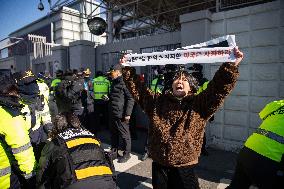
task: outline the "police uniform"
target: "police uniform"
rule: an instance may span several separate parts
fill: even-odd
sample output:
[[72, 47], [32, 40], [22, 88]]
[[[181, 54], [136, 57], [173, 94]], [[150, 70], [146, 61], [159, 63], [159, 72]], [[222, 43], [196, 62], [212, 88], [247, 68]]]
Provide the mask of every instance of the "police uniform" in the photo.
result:
[[58, 85], [61, 81], [61, 79], [60, 78], [56, 78], [52, 80], [50, 88], [49, 104], [50, 113], [52, 120], [58, 113], [58, 109], [56, 104], [55, 95], [55, 90]]
[[98, 120], [98, 124], [96, 129], [99, 130], [99, 127], [103, 125], [106, 127], [108, 127], [107, 114], [108, 116], [108, 102], [107, 102], [102, 99], [103, 95], [109, 95], [110, 87], [110, 81], [105, 77], [101, 75], [102, 76], [97, 76], [93, 81], [94, 100], [95, 121], [96, 120]]
[[30, 111], [23, 110], [27, 119], [31, 121], [31, 127], [29, 131], [29, 137], [30, 135], [32, 145], [33, 145], [36, 158], [38, 160], [43, 146], [47, 139], [47, 129], [44, 128], [44, 126], [51, 125], [51, 120], [49, 112], [48, 101], [49, 90], [47, 85], [43, 82], [38, 81], [34, 75], [31, 71], [27, 71], [22, 73], [18, 83], [21, 99], [21, 103], [28, 106]]
[[96, 139], [92, 133], [84, 129], [69, 128], [62, 132], [44, 147], [40, 161], [37, 176], [37, 187], [46, 188], [43, 186], [49, 186], [52, 188], [61, 188], [76, 189], [82, 188], [87, 189], [91, 188], [102, 189], [115, 189], [116, 187], [114, 173], [114, 168], [111, 160], [105, 154], [100, 142]]
[[264, 109], [258, 114], [262, 120], [260, 127], [247, 139], [244, 146], [241, 150], [239, 154], [236, 168], [234, 176], [230, 185], [228, 188], [232, 189], [243, 188], [249, 188], [253, 184], [260, 188], [284, 188], [284, 119], [284, 100], [280, 100], [278, 101], [274, 101], [266, 105]]
[[[36, 164], [34, 155], [29, 136], [28, 130], [30, 127], [30, 122], [26, 121], [20, 111], [22, 107], [18, 101], [19, 101], [17, 97], [9, 97], [6, 95], [2, 96], [0, 93], [0, 189], [13, 188], [20, 188], [20, 184], [19, 180], [24, 177], [26, 181], [27, 180], [34, 176], [34, 169]], [[3, 92], [3, 77], [0, 80], [0, 91]], [[9, 78], [5, 78], [5, 82], [8, 82]]]

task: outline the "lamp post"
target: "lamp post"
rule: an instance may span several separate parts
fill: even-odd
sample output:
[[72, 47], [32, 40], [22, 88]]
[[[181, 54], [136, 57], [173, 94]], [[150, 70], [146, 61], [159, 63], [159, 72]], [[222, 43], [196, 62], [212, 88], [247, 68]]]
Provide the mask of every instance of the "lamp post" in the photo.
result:
[[[38, 5], [38, 9], [41, 11], [45, 10], [44, 9], [44, 3], [43, 5], [42, 0], [40, 0], [39, 4]], [[48, 0], [48, 2], [51, 9], [51, 0]]]
[[91, 19], [88, 19], [87, 24], [91, 33], [95, 35], [102, 35], [105, 31], [107, 27], [107, 24], [104, 19], [103, 19], [99, 17], [95, 17]]
[[42, 2], [42, 0], [40, 0], [40, 3], [38, 4], [38, 8], [41, 12], [42, 11], [44, 10], [44, 6]]

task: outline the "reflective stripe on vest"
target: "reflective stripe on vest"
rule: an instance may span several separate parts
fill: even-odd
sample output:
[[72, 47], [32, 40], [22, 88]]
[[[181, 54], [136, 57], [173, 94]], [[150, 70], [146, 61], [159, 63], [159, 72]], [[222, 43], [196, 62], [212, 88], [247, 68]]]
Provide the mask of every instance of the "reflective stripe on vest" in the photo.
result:
[[11, 167], [6, 167], [8, 168], [1, 168], [0, 171], [0, 177], [4, 176], [11, 173]]
[[94, 92], [94, 94], [108, 94], [108, 92]]
[[78, 180], [90, 177], [100, 176], [104, 175], [109, 176], [113, 175], [113, 172], [109, 163], [105, 156], [104, 150], [100, 147], [100, 142], [95, 138], [93, 134], [86, 130], [82, 129], [69, 129], [59, 134], [57, 139], [60, 144], [65, 144], [64, 147], [69, 157], [70, 162], [72, 171], [74, 174], [74, 179]]
[[79, 139], [74, 139], [67, 142], [66, 143], [67, 147], [70, 148], [80, 145], [84, 144], [93, 143], [98, 145], [99, 147], [100, 145], [100, 144], [96, 139], [90, 138], [77, 138]]
[[112, 172], [110, 168], [106, 166], [95, 166], [93, 167], [88, 167], [83, 169], [75, 170], [75, 172], [77, 179], [82, 179], [93, 176], [110, 175], [112, 174]]
[[12, 148], [11, 150], [13, 154], [16, 154], [24, 151], [27, 150], [32, 147], [31, 143], [29, 141], [28, 143], [20, 147], [16, 148]]
[[94, 84], [97, 85], [108, 85], [109, 83], [110, 82], [102, 81], [94, 81]]
[[263, 121], [258, 129], [249, 137], [245, 143], [245, 146], [250, 149], [263, 156], [277, 162], [281, 162], [282, 157], [284, 153], [284, 145], [283, 141], [284, 137], [284, 132], [283, 128], [284, 122], [284, 100], [280, 100], [278, 101], [274, 101], [266, 105], [262, 111], [258, 114]]
[[284, 137], [270, 131], [264, 130], [266, 129], [257, 128], [255, 132], [256, 133], [267, 137], [278, 142], [279, 143], [284, 144]]

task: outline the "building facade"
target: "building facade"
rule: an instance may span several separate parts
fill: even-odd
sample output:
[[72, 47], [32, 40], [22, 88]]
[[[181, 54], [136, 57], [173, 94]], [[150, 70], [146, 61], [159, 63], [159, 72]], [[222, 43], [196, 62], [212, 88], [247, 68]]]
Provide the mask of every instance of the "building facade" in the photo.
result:
[[66, 57], [70, 51], [65, 52], [66, 56], [63, 57], [53, 58], [51, 48], [53, 47], [60, 46], [64, 49], [68, 49], [71, 42], [83, 40], [92, 42], [93, 47], [99, 44], [105, 44], [106, 40], [105, 35], [100, 36], [96, 36], [90, 33], [87, 23], [87, 16], [92, 16], [93, 15], [100, 16], [100, 7], [96, 6], [97, 0], [91, 0], [87, 2], [80, 0], [82, 1], [77, 1], [71, 4], [67, 7], [62, 7], [58, 10], [49, 14], [48, 15], [29, 24], [9, 34], [8, 38], [1, 41], [0, 44], [1, 55], [0, 62], [0, 68], [9, 68], [13, 67], [13, 71], [22, 71], [30, 68], [35, 72], [45, 71], [53, 73], [57, 69], [64, 69], [70, 66], [69, 59]]

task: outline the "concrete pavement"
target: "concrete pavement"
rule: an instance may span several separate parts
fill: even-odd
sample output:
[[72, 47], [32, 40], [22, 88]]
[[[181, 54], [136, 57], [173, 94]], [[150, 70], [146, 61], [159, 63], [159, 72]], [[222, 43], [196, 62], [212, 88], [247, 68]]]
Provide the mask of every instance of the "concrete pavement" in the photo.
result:
[[[208, 148], [209, 156], [201, 156], [198, 164], [196, 168], [196, 173], [198, 176], [201, 189], [223, 189], [229, 184], [233, 174], [236, 163], [236, 159], [237, 155], [236, 153], [224, 151], [216, 149]], [[152, 172], [151, 167], [152, 160], [148, 159], [144, 161], [139, 160], [143, 152], [146, 134], [146, 131], [137, 131], [138, 139], [132, 141], [132, 153], [131, 158], [128, 162], [121, 164], [115, 160], [114, 162], [118, 176], [118, 187], [121, 189], [148, 189], [152, 188], [151, 182], [152, 184], [151, 176]], [[104, 144], [104, 149], [109, 149], [110, 136], [107, 131], [103, 131], [98, 133], [97, 135]]]

